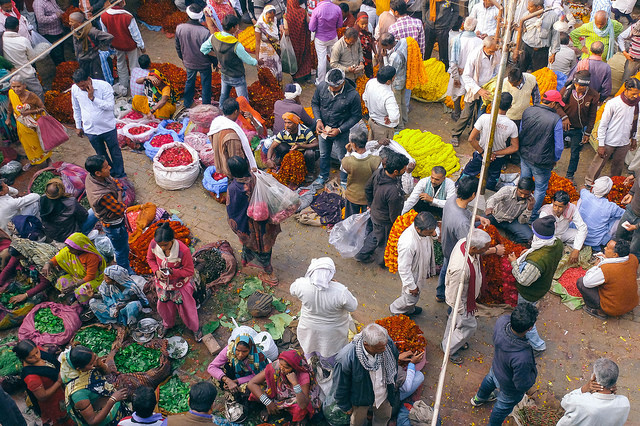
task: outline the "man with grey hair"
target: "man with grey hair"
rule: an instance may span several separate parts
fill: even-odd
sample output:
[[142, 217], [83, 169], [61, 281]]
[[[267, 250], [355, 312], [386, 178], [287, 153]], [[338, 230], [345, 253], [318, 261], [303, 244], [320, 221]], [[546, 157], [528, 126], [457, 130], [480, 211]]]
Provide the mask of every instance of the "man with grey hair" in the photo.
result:
[[[559, 49], [559, 36], [553, 25], [558, 19], [558, 15], [556, 11], [549, 8], [544, 11], [541, 15], [530, 19], [524, 22], [524, 33], [522, 36], [522, 45], [523, 53], [520, 57], [520, 68], [524, 71], [530, 70], [534, 72], [542, 68], [546, 67], [550, 59]], [[544, 0], [529, 0], [527, 7], [530, 14], [544, 9]], [[518, 56], [521, 52], [514, 52], [514, 60], [518, 61]]]
[[104, 75], [100, 59], [100, 50], [108, 50], [111, 46], [111, 42], [113, 39], [113, 35], [97, 29], [90, 24], [83, 26], [86, 20], [85, 15], [80, 12], [74, 12], [69, 15], [69, 23], [74, 32], [73, 37], [74, 51], [80, 68], [86, 71], [90, 78], [104, 80]]
[[381, 163], [381, 159], [378, 155], [374, 155], [366, 149], [368, 138], [366, 129], [359, 126], [355, 126], [350, 130], [349, 143], [346, 148], [348, 153], [346, 154], [341, 163], [341, 170], [347, 173], [347, 185], [344, 196], [346, 200], [345, 213], [345, 219], [354, 214], [364, 213], [367, 209], [367, 200], [364, 188], [367, 182], [375, 170], [377, 170]]
[[[391, 417], [393, 406], [398, 402], [398, 396], [396, 388], [399, 354], [395, 345], [388, 335], [386, 329], [377, 324], [373, 323], [366, 326], [360, 334], [356, 335], [351, 343], [346, 346], [338, 353], [334, 373], [335, 400], [339, 408], [351, 417], [351, 426], [362, 426], [367, 423], [367, 414], [370, 407], [373, 412], [372, 426], [386, 426]], [[403, 354], [408, 361], [413, 354], [408, 352]]]
[[422, 307], [416, 306], [419, 300], [420, 293], [428, 278], [435, 275], [436, 271], [432, 237], [436, 236], [437, 221], [431, 213], [421, 212], [415, 218], [414, 223], [405, 229], [398, 240], [397, 251], [398, 273], [402, 282], [402, 294], [389, 306], [392, 314], [404, 314], [410, 317], [418, 315], [422, 312]]
[[622, 395], [616, 395], [616, 385], [619, 373], [618, 364], [607, 358], [600, 358], [594, 362], [593, 373], [588, 381], [580, 388], [574, 390], [564, 396], [561, 403], [566, 412], [556, 426], [598, 426], [602, 425], [613, 426], [623, 426], [627, 420], [630, 409], [630, 404], [628, 398]]
[[[491, 243], [491, 238], [487, 232], [479, 229], [473, 229], [468, 245], [466, 238], [459, 240], [450, 255], [445, 278], [445, 292], [446, 302], [453, 310], [456, 300], [459, 286], [463, 286], [462, 293], [455, 325], [452, 323], [453, 312], [450, 313], [442, 342], [442, 349], [445, 350], [450, 328], [454, 328], [451, 341], [450, 354], [449, 360], [455, 364], [462, 364], [463, 359], [458, 350], [468, 349], [468, 340], [475, 332], [477, 328], [477, 321], [474, 315], [477, 309], [476, 300], [483, 285], [483, 278], [481, 256], [487, 252]], [[468, 249], [468, 258], [465, 263], [465, 255]]]

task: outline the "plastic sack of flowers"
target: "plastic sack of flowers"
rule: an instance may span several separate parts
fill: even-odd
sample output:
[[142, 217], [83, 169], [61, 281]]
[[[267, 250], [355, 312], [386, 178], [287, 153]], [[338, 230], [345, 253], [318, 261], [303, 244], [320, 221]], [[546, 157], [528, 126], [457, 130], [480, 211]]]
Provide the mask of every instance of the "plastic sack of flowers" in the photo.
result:
[[[198, 153], [192, 148], [180, 142], [173, 142], [160, 147], [156, 155], [153, 160], [153, 168], [156, 184], [161, 187], [168, 190], [174, 190], [185, 189], [189, 187], [194, 183], [198, 176], [200, 171], [200, 165]], [[165, 160], [165, 164], [160, 160], [164, 152], [175, 148], [187, 150], [191, 157], [191, 162], [188, 164], [173, 166], [164, 165], [171, 164]]]

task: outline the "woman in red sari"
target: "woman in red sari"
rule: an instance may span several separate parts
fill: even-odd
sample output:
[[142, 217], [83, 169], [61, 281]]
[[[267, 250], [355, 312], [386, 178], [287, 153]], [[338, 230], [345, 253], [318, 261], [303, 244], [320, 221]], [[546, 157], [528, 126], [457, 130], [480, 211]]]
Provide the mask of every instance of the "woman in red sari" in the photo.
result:
[[291, 40], [297, 61], [298, 71], [293, 76], [294, 80], [302, 83], [309, 80], [312, 67], [312, 55], [310, 38], [311, 34], [308, 27], [309, 17], [305, 9], [300, 6], [305, 4], [307, 0], [288, 0], [286, 13], [284, 19], [285, 34], [288, 34]]
[[367, 78], [373, 78], [373, 56], [376, 50], [376, 44], [373, 35], [369, 30], [369, 18], [367, 12], [359, 12], [356, 19], [354, 26], [359, 32], [359, 38], [362, 46], [364, 62], [365, 67], [364, 71]]

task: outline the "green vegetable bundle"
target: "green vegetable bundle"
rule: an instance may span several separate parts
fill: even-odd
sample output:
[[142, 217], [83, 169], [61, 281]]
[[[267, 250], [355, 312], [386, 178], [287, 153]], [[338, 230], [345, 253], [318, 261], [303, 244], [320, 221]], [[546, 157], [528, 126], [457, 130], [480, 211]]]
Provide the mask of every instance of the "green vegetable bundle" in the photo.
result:
[[114, 361], [118, 372], [123, 373], [134, 373], [145, 372], [159, 366], [161, 351], [156, 349], [148, 348], [137, 343], [131, 343], [131, 344], [118, 350], [114, 357]]
[[158, 407], [162, 410], [169, 414], [173, 414], [185, 412], [189, 410], [188, 400], [189, 398], [190, 385], [181, 381], [177, 376], [173, 376], [169, 381], [159, 387], [159, 392]]
[[6, 376], [19, 373], [22, 368], [22, 363], [17, 357], [13, 351], [11, 346], [6, 343], [12, 342], [14, 345], [17, 340], [15, 336], [10, 336], [0, 341], [3, 344], [0, 347], [0, 376]]
[[26, 300], [22, 302], [18, 303], [10, 303], [9, 300], [13, 297], [20, 294], [22, 294], [25, 292], [5, 292], [1, 294], [0, 295], [0, 304], [1, 304], [6, 308], [10, 310], [12, 310], [23, 305], [26, 301]]
[[65, 330], [64, 324], [62, 318], [55, 316], [52, 312], [50, 308], [44, 308], [40, 309], [35, 313], [34, 320], [35, 329], [41, 333], [54, 334], [58, 334], [64, 332]]
[[85, 346], [92, 350], [99, 357], [107, 355], [111, 350], [113, 344], [116, 339], [117, 333], [115, 330], [105, 328], [96, 326], [89, 326], [91, 327], [86, 327], [78, 331], [74, 338], [75, 343]]
[[225, 271], [227, 266], [225, 261], [218, 249], [213, 248], [209, 250], [204, 250], [195, 257], [196, 268], [199, 272], [203, 283], [208, 283], [218, 279], [221, 273]]
[[31, 186], [30, 191], [38, 194], [43, 195], [46, 189], [47, 182], [51, 179], [59, 177], [49, 171], [44, 171], [37, 176], [34, 180]]
[[0, 154], [0, 163], [4, 162], [4, 155], [1, 151]]

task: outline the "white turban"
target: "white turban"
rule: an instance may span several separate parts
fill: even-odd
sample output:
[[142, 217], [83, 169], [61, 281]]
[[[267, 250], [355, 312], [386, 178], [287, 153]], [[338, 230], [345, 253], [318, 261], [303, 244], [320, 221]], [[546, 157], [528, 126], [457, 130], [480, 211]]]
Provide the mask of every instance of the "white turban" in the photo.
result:
[[198, 13], [196, 13], [191, 10], [191, 6], [189, 6], [186, 11], [186, 12], [190, 19], [199, 21], [203, 18], [204, 14], [202, 11]]
[[612, 189], [613, 183], [611, 178], [607, 176], [603, 176], [595, 180], [594, 184], [592, 188], [592, 193], [597, 197], [601, 198], [606, 196], [610, 191]]
[[[285, 99], [292, 100], [296, 98], [301, 95], [302, 91], [302, 90], [301, 86], [297, 83], [292, 83], [294, 84], [288, 84], [286, 88], [285, 89], [285, 94], [284, 92]], [[294, 89], [294, 91], [290, 90]]]
[[335, 273], [335, 265], [332, 259], [328, 257], [313, 258], [306, 272], [305, 277], [309, 278], [310, 282], [319, 289], [323, 290], [327, 288]]

